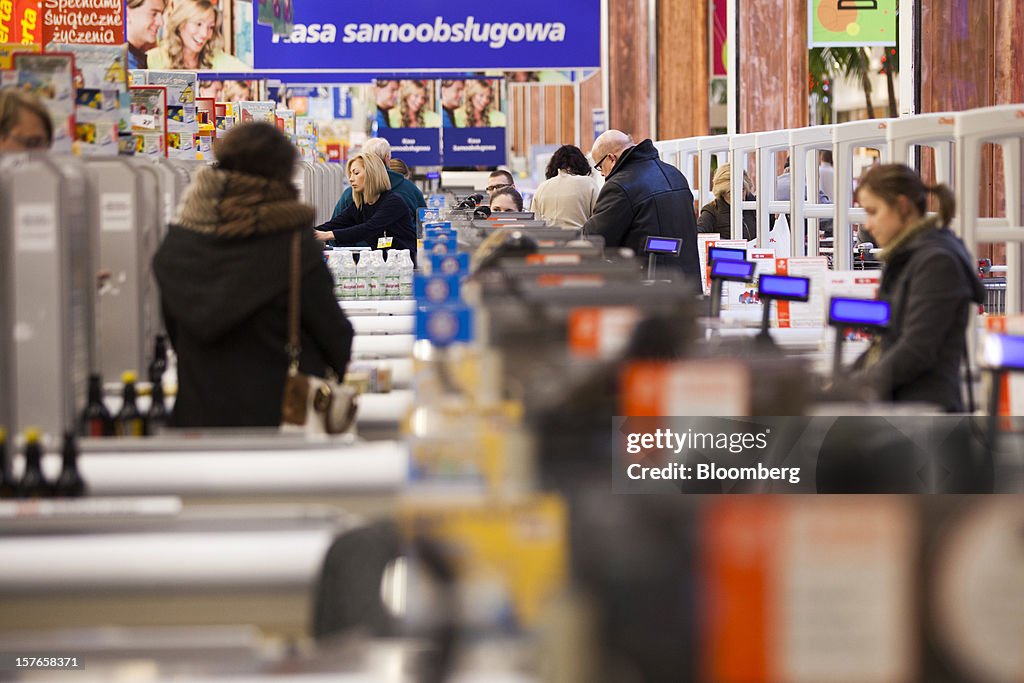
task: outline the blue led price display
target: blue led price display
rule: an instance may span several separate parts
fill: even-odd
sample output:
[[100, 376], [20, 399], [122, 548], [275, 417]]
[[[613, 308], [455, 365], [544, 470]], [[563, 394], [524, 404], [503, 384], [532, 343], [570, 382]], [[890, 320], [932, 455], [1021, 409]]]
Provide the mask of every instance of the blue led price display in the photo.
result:
[[1024, 337], [1004, 335], [989, 335], [985, 341], [984, 350], [984, 359], [987, 366], [992, 368], [1019, 371], [1024, 371]]
[[761, 299], [776, 299], [798, 301], [807, 301], [809, 297], [809, 278], [773, 275], [762, 275], [759, 280], [759, 295]]
[[648, 253], [667, 254], [678, 255], [681, 248], [682, 240], [677, 238], [657, 237], [652, 236], [646, 238], [645, 251]]
[[836, 297], [831, 299], [829, 311], [829, 321], [831, 325], [842, 326], [884, 327], [888, 325], [890, 317], [890, 307], [888, 302], [883, 301], [859, 299], [841, 298]]
[[711, 276], [714, 278], [747, 282], [752, 279], [755, 267], [755, 263], [744, 261], [722, 260], [717, 260], [712, 263], [712, 269]]
[[709, 261], [713, 262], [720, 260], [742, 261], [746, 260], [746, 250], [738, 248], [718, 247], [710, 247], [709, 252]]

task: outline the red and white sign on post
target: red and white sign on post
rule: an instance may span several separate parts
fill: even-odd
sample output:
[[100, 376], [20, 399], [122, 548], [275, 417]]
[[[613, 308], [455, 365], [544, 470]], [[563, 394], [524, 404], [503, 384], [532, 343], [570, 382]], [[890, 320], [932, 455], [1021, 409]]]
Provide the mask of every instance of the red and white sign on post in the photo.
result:
[[608, 359], [613, 357], [625, 348], [639, 319], [639, 315], [636, 309], [629, 307], [586, 307], [572, 310], [569, 315], [568, 326], [569, 332], [568, 336], [569, 350], [575, 357], [598, 359]]
[[620, 377], [621, 402], [620, 414], [624, 416], [748, 416], [752, 404], [751, 377], [748, 367], [741, 362], [730, 359], [703, 359], [677, 362], [641, 361], [626, 364]]
[[125, 33], [122, 0], [40, 0], [42, 40], [44, 46], [54, 43], [75, 44], [120, 45], [125, 43]]
[[825, 289], [824, 284], [828, 271], [827, 257], [791, 257], [789, 258], [776, 258], [776, 274], [810, 278], [810, 296], [807, 302], [776, 301], [777, 328], [797, 328], [820, 327], [825, 323], [826, 313]]
[[914, 616], [914, 541], [916, 530], [911, 506], [901, 498], [873, 500], [870, 506], [839, 498], [817, 498], [809, 502], [786, 497], [735, 496], [717, 499], [704, 514], [700, 531], [702, 564], [705, 578], [715, 590], [706, 592], [703, 679], [725, 681], [815, 683], [832, 678], [840, 670], [844, 681], [913, 681], [922, 678], [917, 670]]

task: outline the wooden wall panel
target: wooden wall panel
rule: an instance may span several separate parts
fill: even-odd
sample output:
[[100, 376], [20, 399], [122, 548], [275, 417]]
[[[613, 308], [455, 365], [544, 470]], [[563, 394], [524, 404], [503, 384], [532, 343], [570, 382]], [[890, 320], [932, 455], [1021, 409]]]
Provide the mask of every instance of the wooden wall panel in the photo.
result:
[[561, 121], [560, 142], [563, 144], [575, 144], [576, 126], [574, 86], [563, 86], [559, 88], [559, 96], [561, 104]]
[[[956, 111], [995, 105], [1024, 102], [1024, 48], [1020, 40], [1024, 25], [1024, 4], [1019, 0], [932, 0], [922, 3], [922, 58], [920, 67], [922, 87], [921, 112]], [[986, 147], [982, 154], [982, 185], [979, 190], [982, 216], [1005, 216], [1004, 178], [1001, 155]], [[984, 248], [978, 255], [992, 257], [996, 263], [1005, 263], [1005, 249], [1001, 246]]]
[[554, 87], [543, 87], [538, 89], [542, 91], [545, 115], [544, 144], [561, 144], [560, 125], [560, 99], [558, 95], [558, 88]]
[[1020, 40], [1024, 33], [1024, 4], [1019, 0], [994, 0], [995, 32], [992, 42], [995, 62], [993, 90], [996, 104], [1024, 103], [1024, 41]]
[[585, 153], [589, 153], [595, 137], [594, 133], [592, 111], [602, 107], [602, 81], [600, 69], [596, 74], [580, 84], [581, 101], [579, 114], [581, 137], [580, 147]]
[[[990, 105], [995, 103], [993, 37], [998, 30], [994, 20], [995, 0], [934, 0], [921, 3], [921, 61], [919, 65], [921, 84], [920, 112], [960, 111]], [[982, 152], [982, 182], [979, 190], [980, 216], [996, 216], [995, 165], [991, 148]], [[1003, 252], [986, 247], [978, 256], [994, 257], [998, 261], [1002, 261]]]
[[994, 103], [992, 41], [994, 33], [993, 0], [930, 0], [922, 3], [922, 53], [920, 73], [922, 87], [921, 112], [958, 111], [989, 105]]
[[[508, 91], [512, 114], [509, 132], [513, 156], [524, 156], [531, 153], [530, 148], [537, 145], [552, 145], [573, 144], [576, 136], [577, 114], [575, 108], [574, 87], [570, 85], [531, 85], [509, 84]], [[593, 138], [591, 109], [600, 105], [600, 76], [595, 76], [590, 80], [591, 86], [580, 85], [592, 89], [596, 84], [596, 99], [592, 102], [581, 96], [581, 110], [579, 114], [580, 134], [584, 152], [588, 151]]]
[[[993, 7], [994, 22], [992, 43], [993, 49], [993, 104], [1011, 104], [1024, 102], [1024, 44], [1020, 38], [1024, 33], [1024, 2], [1020, 0], [994, 0]], [[1001, 159], [997, 159], [993, 171], [993, 215], [1005, 215], [1005, 194], [1003, 190], [1004, 177]], [[1000, 257], [999, 262], [1005, 261]]]
[[631, 134], [637, 142], [650, 136], [650, 95], [652, 83], [648, 60], [648, 45], [647, 0], [611, 0], [608, 7], [609, 21], [609, 62], [610, 80], [609, 127]]
[[752, 0], [739, 3], [739, 76], [740, 132], [747, 133], [806, 126], [808, 122], [807, 53], [807, 0]]
[[709, 122], [709, 0], [658, 0], [658, 116], [657, 137], [663, 140], [704, 135], [708, 134]]

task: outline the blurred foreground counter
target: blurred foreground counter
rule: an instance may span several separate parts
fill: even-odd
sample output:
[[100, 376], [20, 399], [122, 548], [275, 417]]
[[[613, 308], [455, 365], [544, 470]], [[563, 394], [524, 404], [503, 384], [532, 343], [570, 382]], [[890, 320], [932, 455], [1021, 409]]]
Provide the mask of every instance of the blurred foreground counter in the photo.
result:
[[[234, 434], [184, 433], [136, 440], [83, 439], [80, 470], [89, 487], [90, 495], [111, 497], [124, 496], [177, 496], [187, 503], [293, 502], [331, 504], [358, 511], [386, 511], [392, 507], [391, 500], [403, 489], [408, 477], [408, 447], [400, 441], [364, 441], [345, 436], [308, 440], [303, 437], [245, 432]], [[54, 477], [61, 466], [56, 456], [48, 456], [43, 468]]]
[[[6, 559], [0, 566], [0, 593], [5, 609], [0, 610], [0, 631], [12, 633], [34, 629], [94, 627], [115, 624], [123, 626], [253, 624], [267, 633], [298, 636], [305, 633], [311, 609], [311, 592], [326, 552], [335, 537], [357, 523], [352, 516], [330, 509], [307, 506], [195, 506], [173, 512], [175, 498], [166, 499], [133, 499], [128, 503], [165, 511], [133, 515], [123, 506], [110, 514], [81, 515], [81, 509], [63, 515], [60, 501], [50, 504], [49, 515], [33, 515], [30, 508], [48, 505], [46, 501], [8, 504], [22, 508], [20, 516], [0, 522], [0, 554]], [[103, 499], [68, 502], [72, 506], [104, 505]]]

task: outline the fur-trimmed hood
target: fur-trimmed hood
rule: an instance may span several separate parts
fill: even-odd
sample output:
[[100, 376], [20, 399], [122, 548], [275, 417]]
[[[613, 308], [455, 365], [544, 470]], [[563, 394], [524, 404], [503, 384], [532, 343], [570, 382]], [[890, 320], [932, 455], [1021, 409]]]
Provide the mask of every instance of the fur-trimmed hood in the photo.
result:
[[283, 312], [289, 285], [291, 239], [296, 232], [302, 232], [302, 274], [323, 266], [322, 250], [312, 231], [314, 209], [298, 201], [296, 189], [289, 184], [235, 172], [208, 168], [200, 171], [187, 193], [176, 223], [171, 225], [153, 260], [154, 272], [160, 288], [165, 312], [199, 339], [214, 340], [229, 332], [270, 302], [279, 298]]
[[269, 179], [254, 175], [210, 167], [205, 167], [198, 173], [188, 189], [175, 222], [182, 227], [195, 232], [223, 237], [245, 237], [312, 227], [315, 216], [314, 208], [298, 201], [298, 191], [291, 183]]

